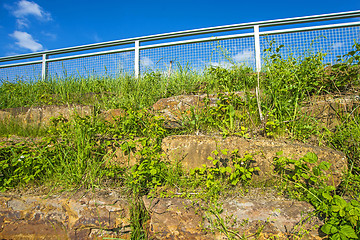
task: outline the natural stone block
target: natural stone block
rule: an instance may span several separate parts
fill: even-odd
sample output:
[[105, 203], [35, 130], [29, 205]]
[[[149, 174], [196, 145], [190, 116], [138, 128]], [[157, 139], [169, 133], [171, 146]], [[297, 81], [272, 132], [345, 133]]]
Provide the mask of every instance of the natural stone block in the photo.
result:
[[124, 239], [129, 238], [130, 223], [129, 222], [130, 217], [128, 201], [115, 191], [100, 190], [95, 193], [87, 192], [89, 193], [80, 192], [71, 196], [62, 195], [49, 197], [43, 196], [20, 196], [0, 194], [0, 239], [99, 239], [96, 237], [120, 237]]
[[[244, 236], [248, 239], [289, 239], [322, 239], [318, 230], [323, 223], [318, 217], [313, 214], [314, 209], [309, 203], [286, 199], [264, 199], [258, 198], [254, 199], [244, 198], [239, 198], [225, 199], [217, 205], [223, 211], [209, 211], [209, 204], [202, 201], [195, 203], [189, 199], [171, 198], [159, 198], [149, 199], [144, 197], [145, 206], [150, 215], [149, 228], [148, 232], [151, 239], [181, 239], [212, 240], [228, 239], [224, 233], [226, 231], [236, 233], [238, 237]], [[215, 223], [221, 221], [223, 225]]]
[[[253, 166], [258, 166], [260, 169], [253, 177], [255, 181], [265, 181], [270, 180], [273, 176], [273, 158], [277, 156], [276, 153], [282, 151], [284, 156], [295, 159], [302, 157], [308, 152], [314, 152], [318, 157], [319, 161], [329, 161], [332, 165], [329, 173], [332, 177], [331, 181], [336, 186], [340, 183], [342, 174], [347, 168], [347, 160], [344, 154], [329, 148], [323, 147], [319, 147], [287, 141], [278, 141], [266, 139], [247, 139], [240, 137], [233, 136], [224, 138], [220, 136], [182, 135], [177, 136], [170, 136], [163, 139], [162, 144], [162, 148], [170, 160], [175, 161], [180, 161], [185, 168], [190, 169], [200, 167], [204, 164], [212, 167], [212, 161], [206, 159], [210, 156], [216, 158], [212, 151], [220, 149], [227, 149], [231, 151], [238, 149], [239, 156], [243, 156], [247, 153], [252, 154], [254, 161]], [[218, 157], [226, 159], [229, 157], [220, 154]]]

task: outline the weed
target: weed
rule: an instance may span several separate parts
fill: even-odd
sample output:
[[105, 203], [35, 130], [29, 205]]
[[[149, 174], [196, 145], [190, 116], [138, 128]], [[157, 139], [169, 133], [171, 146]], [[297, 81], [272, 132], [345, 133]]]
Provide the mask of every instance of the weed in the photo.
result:
[[[322, 231], [330, 236], [330, 239], [357, 239], [360, 235], [359, 229], [358, 227], [360, 223], [360, 202], [354, 199], [347, 201], [341, 196], [337, 194], [334, 186], [328, 184], [329, 176], [323, 172], [328, 171], [330, 167], [330, 163], [325, 161], [319, 163], [317, 156], [313, 153], [308, 152], [303, 158], [295, 160], [283, 157], [281, 152], [274, 162], [275, 166], [275, 170], [281, 177], [283, 184], [289, 194], [297, 199], [307, 201], [313, 205], [320, 215], [325, 218], [325, 223], [321, 228]], [[308, 167], [312, 164], [312, 168]]]
[[[190, 171], [190, 175], [198, 179], [195, 181], [199, 185], [205, 185], [205, 192], [211, 199], [215, 199], [219, 196], [220, 192], [226, 189], [226, 186], [236, 186], [239, 182], [243, 186], [248, 186], [252, 178], [253, 173], [260, 170], [258, 167], [251, 167], [253, 156], [248, 154], [241, 158], [238, 153], [238, 149], [233, 150], [229, 155], [227, 148], [219, 151], [216, 150], [212, 152], [215, 156], [215, 158], [209, 156], [208, 159], [212, 164], [211, 168], [205, 165], [201, 167], [195, 168]], [[226, 157], [221, 159], [220, 154]]]
[[232, 230], [231, 227], [236, 221], [234, 223], [234, 220], [229, 217], [223, 217], [220, 215], [224, 212], [223, 211], [221, 204], [217, 203], [213, 203], [208, 207], [206, 212], [205, 213], [205, 219], [208, 221], [209, 225], [208, 229], [214, 233], [217, 231], [222, 234], [228, 239], [246, 239], [245, 237], [240, 235], [237, 231]]
[[131, 236], [129, 237], [133, 240], [144, 240], [148, 239], [146, 225], [146, 223], [149, 218], [148, 212], [146, 210], [142, 200], [137, 198], [134, 198], [131, 203], [130, 212], [131, 232]]
[[[322, 142], [345, 153], [348, 159], [348, 169], [338, 189], [331, 185], [327, 175], [330, 165], [327, 161], [319, 162], [315, 154], [309, 153], [297, 160], [278, 155], [275, 159], [275, 168], [281, 179], [280, 187], [294, 198], [310, 202], [325, 221], [321, 229], [332, 239], [355, 239], [359, 237], [360, 148], [359, 107], [355, 98], [353, 106], [337, 112], [339, 124], [332, 129], [321, 128], [316, 120], [301, 110], [306, 100], [315, 95], [336, 93], [341, 95], [347, 92], [357, 93], [359, 84], [359, 44], [355, 42], [353, 51], [339, 57], [338, 62], [330, 68], [322, 64], [325, 54], [308, 51], [298, 56], [294, 54], [283, 57], [285, 46], [270, 42], [264, 72], [259, 75], [262, 101], [257, 101], [253, 91], [257, 84], [256, 74], [247, 66], [210, 67], [202, 74], [192, 71], [189, 66], [174, 65], [167, 75], [154, 71], [146, 72], [139, 80], [125, 74], [114, 78], [106, 76], [90, 76], [86, 78], [67, 76], [62, 79], [55, 77], [42, 81], [26, 82], [19, 80], [15, 82], [2, 82], [0, 89], [0, 108], [23, 107], [54, 104], [91, 104], [100, 109], [123, 108], [123, 114], [109, 123], [96, 116], [81, 117], [76, 115], [71, 121], [61, 117], [53, 119], [50, 126], [43, 128], [36, 126], [23, 126], [20, 122], [4, 120], [0, 124], [0, 135], [5, 136], [13, 135], [28, 136], [45, 136], [42, 140], [17, 143], [4, 143], [0, 150], [0, 191], [32, 184], [60, 186], [64, 189], [74, 189], [81, 188], [92, 189], [110, 184], [129, 189], [133, 203], [131, 213], [132, 239], [147, 239], [144, 223], [149, 218], [139, 199], [144, 195], [178, 196], [216, 201], [221, 194], [236, 187], [247, 187], [258, 168], [251, 166], [252, 155], [239, 156], [238, 151], [229, 152], [225, 149], [214, 151], [214, 156], [208, 158], [210, 164], [191, 170], [190, 174], [181, 167], [181, 161], [171, 164], [161, 151], [161, 142], [164, 137], [180, 132], [165, 129], [163, 118], [155, 116], [147, 109], [160, 98], [183, 94], [200, 93], [218, 93], [216, 106], [210, 105], [207, 98], [203, 108], [190, 108], [190, 113], [182, 118], [184, 127], [180, 133], [220, 133], [225, 137], [233, 135], [249, 138], [261, 131], [266, 138], [289, 137], [296, 140], [307, 141], [313, 137], [321, 138]], [[215, 205], [208, 211], [215, 216], [212, 223], [215, 228], [229, 238], [244, 238], [226, 227], [227, 219], [220, 218], [221, 206]], [[109, 163], [115, 148], [120, 148], [125, 154], [135, 154], [138, 160], [131, 169]], [[258, 108], [263, 109], [266, 118], [260, 120]], [[233, 91], [244, 91], [241, 97]]]
[[244, 112], [245, 108], [248, 104], [239, 96], [234, 93], [224, 94], [220, 92], [217, 96], [218, 99], [215, 106], [210, 106], [210, 99], [208, 98], [204, 99], [205, 104], [205, 108], [196, 108], [194, 107], [190, 108], [190, 114], [183, 117], [184, 124], [187, 129], [192, 132], [199, 133], [200, 129], [204, 132], [220, 132], [225, 137], [231, 135], [236, 135], [244, 137], [249, 137], [247, 133], [247, 128], [244, 126], [246, 117]]
[[229, 92], [244, 90], [249, 90], [255, 88], [256, 80], [255, 74], [251, 68], [243, 65], [238, 66], [234, 65], [229, 69], [223, 68], [218, 66], [216, 67], [211, 67], [205, 70], [205, 74], [209, 76], [211, 82], [213, 82], [215, 88], [217, 88], [222, 91]]
[[3, 118], [5, 119], [0, 120], [0, 137], [9, 137], [13, 135], [23, 137], [35, 137], [46, 136], [47, 132], [47, 127], [46, 125], [31, 123], [25, 123], [20, 120], [20, 119], [8, 117]]
[[329, 67], [331, 72], [328, 74], [329, 78], [327, 78], [327, 86], [330, 91], [339, 91], [340, 93], [346, 91], [353, 90], [360, 85], [360, 44], [355, 42], [353, 46], [353, 50], [348, 53], [341, 56], [338, 56], [337, 63]]
[[166, 180], [168, 172], [167, 169], [167, 165], [162, 159], [163, 155], [159, 153], [159, 149], [156, 148], [156, 146], [149, 144], [149, 139], [144, 138], [140, 140], [142, 144], [142, 149], [138, 153], [140, 156], [139, 162], [131, 168], [130, 177], [127, 184], [135, 195], [139, 195], [141, 196], [147, 194], [151, 191], [156, 191], [156, 188], [164, 184]]

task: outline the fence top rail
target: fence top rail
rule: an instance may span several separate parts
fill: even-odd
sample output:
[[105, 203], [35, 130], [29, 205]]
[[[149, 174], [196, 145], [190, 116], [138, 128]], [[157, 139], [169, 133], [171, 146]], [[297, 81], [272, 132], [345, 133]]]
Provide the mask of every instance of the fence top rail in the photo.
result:
[[335, 13], [308, 16], [289, 18], [270, 20], [236, 24], [211, 27], [166, 33], [144, 36], [104, 42], [84, 45], [77, 46], [45, 51], [4, 57], [0, 57], [0, 62], [19, 60], [30, 58], [40, 57], [44, 55], [52, 55], [82, 51], [128, 44], [132, 44], [136, 41], [144, 42], [157, 40], [198, 35], [211, 33], [231, 31], [251, 28], [255, 26], [264, 27], [278, 26], [291, 24], [315, 22], [320, 21], [335, 20], [349, 18], [360, 17], [360, 9], [355, 11], [351, 11]]

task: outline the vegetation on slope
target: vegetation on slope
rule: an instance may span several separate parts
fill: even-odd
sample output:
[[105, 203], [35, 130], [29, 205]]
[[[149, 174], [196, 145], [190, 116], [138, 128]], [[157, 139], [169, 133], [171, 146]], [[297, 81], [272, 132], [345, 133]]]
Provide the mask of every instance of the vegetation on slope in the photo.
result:
[[[22, 135], [43, 136], [43, 138], [24, 142], [14, 142], [4, 141], [0, 150], [0, 190], [5, 191], [18, 188], [44, 185], [47, 189], [66, 190], [82, 188], [89, 189], [100, 187], [121, 187], [136, 199], [146, 194], [172, 196], [176, 188], [184, 189], [184, 197], [191, 197], [187, 193], [196, 190], [204, 199], [213, 200], [233, 189], [246, 189], [251, 183], [252, 171], [257, 170], [246, 163], [251, 156], [238, 156], [236, 152], [228, 153], [233, 163], [233, 168], [222, 166], [217, 159], [212, 159], [215, 166], [195, 169], [187, 173], [179, 163], [171, 164], [165, 160], [161, 151], [161, 141], [164, 137], [175, 134], [204, 133], [218, 133], [224, 136], [235, 135], [246, 137], [286, 138], [328, 146], [345, 153], [348, 159], [348, 170], [338, 189], [328, 184], [321, 172], [329, 168], [328, 163], [317, 163], [317, 157], [309, 153], [298, 161], [279, 155], [275, 160], [276, 174], [289, 173], [280, 178], [278, 185], [292, 197], [310, 202], [327, 222], [321, 229], [333, 239], [357, 239], [360, 235], [360, 152], [359, 147], [360, 131], [359, 98], [354, 98], [355, 103], [335, 110], [338, 124], [333, 127], [324, 126], [315, 118], [303, 112], [302, 107], [317, 96], [326, 95], [330, 96], [357, 95], [360, 88], [360, 44], [354, 44], [354, 50], [340, 57], [337, 64], [326, 66], [322, 63], [324, 53], [307, 53], [297, 59], [291, 56], [285, 59], [280, 56], [281, 47], [274, 43], [266, 50], [268, 54], [264, 72], [260, 75], [261, 109], [266, 118], [260, 119], [257, 99], [253, 91], [257, 83], [257, 74], [245, 66], [235, 66], [231, 68], [211, 67], [201, 74], [182, 68], [167, 77], [156, 72], [146, 73], [142, 78], [137, 80], [130, 76], [121, 76], [117, 78], [101, 77], [56, 79], [32, 82], [3, 82], [0, 87], [0, 108], [68, 104], [91, 104], [100, 109], [123, 108], [125, 113], [112, 122], [105, 121], [97, 116], [77, 117], [73, 119], [55, 118], [49, 127], [40, 131], [22, 131]], [[217, 106], [206, 105], [200, 110], [192, 108], [189, 115], [184, 115], [181, 128], [169, 129], [165, 127], [163, 118], [154, 115], [148, 108], [160, 98], [182, 94], [219, 93]], [[134, 153], [139, 156], [137, 164], [130, 168], [110, 164], [115, 148], [120, 148], [126, 154]], [[0, 127], [1, 135], [6, 136], [17, 133], [21, 124], [2, 121]], [[133, 239], [146, 237], [140, 226], [134, 230]], [[245, 91], [245, 98], [238, 97], [233, 91]], [[141, 210], [141, 204], [135, 199], [133, 209]], [[309, 171], [308, 163], [317, 164], [315, 170]], [[142, 216], [135, 223], [146, 218], [143, 212], [133, 216]]]

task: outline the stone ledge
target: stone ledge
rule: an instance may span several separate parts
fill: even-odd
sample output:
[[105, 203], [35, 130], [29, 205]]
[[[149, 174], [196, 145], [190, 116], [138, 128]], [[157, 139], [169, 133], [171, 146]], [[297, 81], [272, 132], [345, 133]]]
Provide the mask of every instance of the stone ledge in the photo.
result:
[[[208, 160], [207, 157], [216, 157], [211, 151], [222, 149], [227, 149], [231, 151], [238, 148], [240, 156], [244, 156], [247, 153], [252, 154], [254, 159], [253, 165], [259, 167], [260, 171], [252, 177], [257, 181], [265, 181], [271, 179], [273, 170], [273, 159], [278, 151], [282, 151], [284, 156], [296, 159], [302, 157], [308, 152], [314, 152], [318, 157], [319, 161], [328, 161], [332, 164], [329, 173], [332, 177], [331, 182], [336, 186], [340, 185], [342, 174], [347, 168], [347, 160], [344, 154], [338, 151], [325, 147], [320, 147], [297, 143], [293, 143], [285, 141], [278, 141], [266, 139], [247, 139], [240, 137], [232, 136], [225, 138], [218, 136], [194, 135], [178, 135], [164, 138], [162, 142], [162, 149], [171, 161], [180, 161], [185, 168], [190, 169], [200, 167], [204, 164], [208, 166], [212, 166], [212, 161]], [[227, 156], [219, 155], [222, 159], [227, 159]]]

